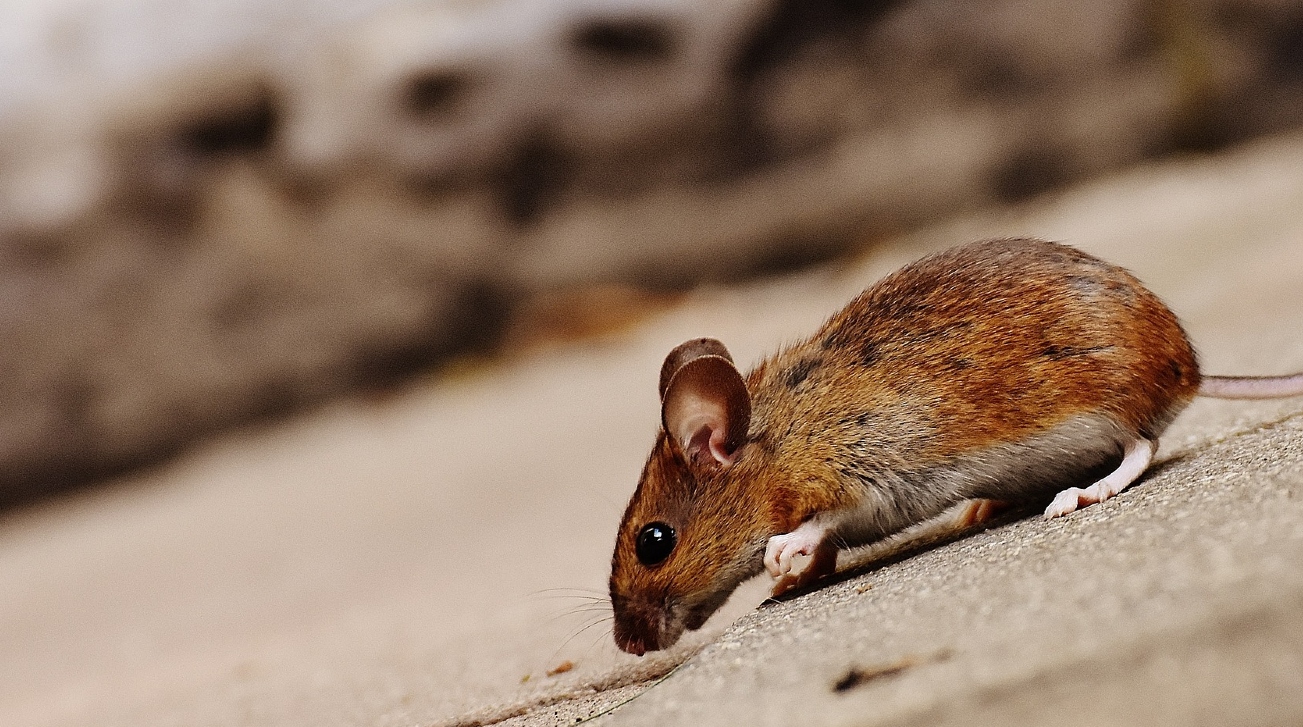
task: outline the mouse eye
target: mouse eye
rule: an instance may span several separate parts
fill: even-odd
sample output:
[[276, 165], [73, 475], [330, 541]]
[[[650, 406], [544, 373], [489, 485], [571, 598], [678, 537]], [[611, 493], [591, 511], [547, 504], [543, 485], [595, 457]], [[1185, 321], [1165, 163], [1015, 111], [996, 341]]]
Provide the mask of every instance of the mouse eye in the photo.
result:
[[669, 556], [676, 544], [677, 540], [676, 534], [673, 528], [664, 522], [653, 522], [643, 527], [637, 536], [635, 548], [637, 557], [641, 563], [647, 566], [652, 566], [663, 561]]

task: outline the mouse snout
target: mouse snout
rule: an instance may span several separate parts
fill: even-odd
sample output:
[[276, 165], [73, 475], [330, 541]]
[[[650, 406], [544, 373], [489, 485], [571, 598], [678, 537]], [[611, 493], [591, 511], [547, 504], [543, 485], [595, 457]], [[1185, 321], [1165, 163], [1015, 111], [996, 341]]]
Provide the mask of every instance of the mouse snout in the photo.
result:
[[649, 647], [647, 643], [642, 636], [636, 636], [628, 632], [622, 632], [618, 627], [615, 631], [615, 640], [618, 647], [623, 651], [638, 656], [642, 656], [649, 650], [655, 650], [658, 648], [654, 643]]
[[669, 608], [663, 603], [651, 603], [633, 599], [613, 598], [612, 603], [614, 616], [613, 635], [618, 647], [623, 651], [640, 656], [649, 651], [664, 649], [676, 642], [684, 629], [683, 624], [670, 619]]

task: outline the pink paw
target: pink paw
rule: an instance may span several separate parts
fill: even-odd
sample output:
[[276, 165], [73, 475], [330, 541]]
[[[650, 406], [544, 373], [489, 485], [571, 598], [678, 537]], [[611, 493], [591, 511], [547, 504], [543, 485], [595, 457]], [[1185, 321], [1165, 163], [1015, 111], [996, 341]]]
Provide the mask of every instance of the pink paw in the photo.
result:
[[771, 537], [768, 542], [764, 562], [769, 574], [775, 578], [780, 578], [791, 573], [793, 559], [798, 556], [814, 554], [822, 540], [822, 533], [803, 532], [804, 526], [792, 532]]
[[1044, 512], [1047, 519], [1065, 515], [1083, 507], [1102, 502], [1118, 494], [1139, 477], [1148, 466], [1157, 448], [1157, 441], [1141, 438], [1132, 441], [1125, 446], [1123, 460], [1115, 471], [1087, 488], [1068, 488], [1059, 493]]
[[1102, 502], [1114, 493], [1102, 496], [1099, 487], [1099, 482], [1086, 488], [1072, 487], [1059, 492], [1045, 511], [1044, 516], [1048, 519], [1065, 515], [1084, 507]]
[[988, 499], [976, 499], [968, 502], [956, 515], [954, 522], [955, 527], [962, 529], [985, 523], [993, 519], [1009, 506], [1007, 502]]
[[[777, 580], [772, 592], [775, 596], [806, 585], [835, 572], [837, 549], [827, 541], [828, 531], [808, 520], [792, 532], [771, 537], [768, 542], [764, 560], [767, 571]], [[794, 557], [804, 555], [813, 558], [800, 573], [792, 573]]]

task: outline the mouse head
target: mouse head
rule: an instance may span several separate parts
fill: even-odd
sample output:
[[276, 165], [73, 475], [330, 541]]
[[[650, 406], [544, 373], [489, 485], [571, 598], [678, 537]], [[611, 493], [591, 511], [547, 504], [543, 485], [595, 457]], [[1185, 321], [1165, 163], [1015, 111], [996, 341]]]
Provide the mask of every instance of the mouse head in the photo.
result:
[[715, 339], [693, 339], [672, 350], [661, 369], [662, 428], [620, 525], [612, 566], [610, 589], [614, 618], [614, 636], [621, 649], [636, 654], [671, 646], [686, 629], [698, 629], [740, 582], [761, 571], [763, 550], [769, 534], [763, 505], [745, 491], [746, 476], [758, 468], [758, 455], [747, 441], [752, 399], [726, 348]]

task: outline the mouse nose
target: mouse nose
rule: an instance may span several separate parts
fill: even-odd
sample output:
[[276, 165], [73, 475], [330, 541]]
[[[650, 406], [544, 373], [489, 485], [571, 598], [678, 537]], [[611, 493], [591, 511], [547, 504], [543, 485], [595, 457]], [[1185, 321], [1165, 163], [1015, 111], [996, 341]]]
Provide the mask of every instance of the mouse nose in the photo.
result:
[[617, 645], [621, 650], [636, 656], [641, 656], [645, 654], [647, 649], [643, 642], [637, 638], [627, 637], [623, 641], [618, 635], [616, 638]]
[[628, 603], [615, 606], [613, 633], [617, 646], [625, 652], [640, 656], [649, 651], [661, 649], [661, 615], [658, 610]]
[[649, 651], [654, 651], [660, 649], [658, 633], [654, 626], [644, 621], [640, 623], [621, 624], [621, 620], [617, 618], [613, 633], [618, 647], [625, 652], [640, 656]]

